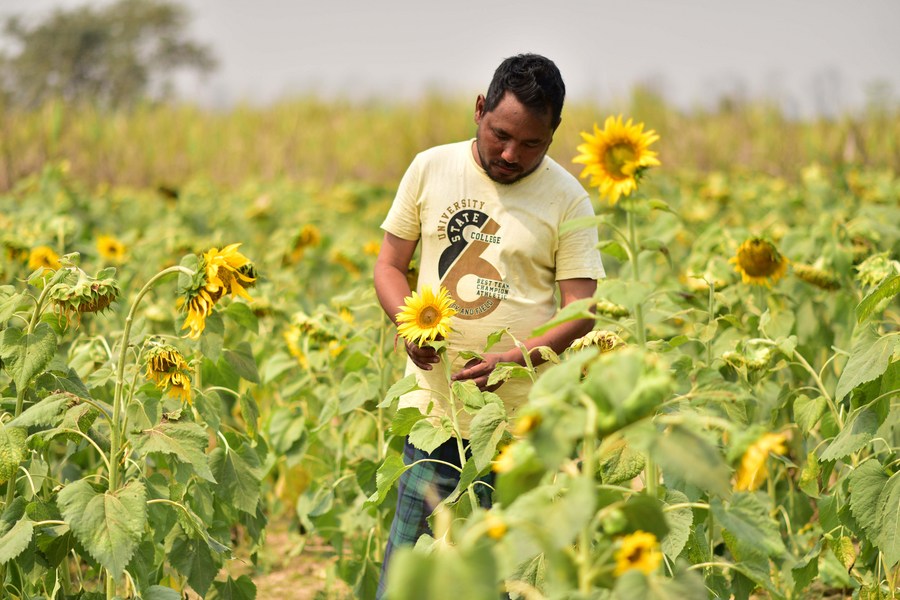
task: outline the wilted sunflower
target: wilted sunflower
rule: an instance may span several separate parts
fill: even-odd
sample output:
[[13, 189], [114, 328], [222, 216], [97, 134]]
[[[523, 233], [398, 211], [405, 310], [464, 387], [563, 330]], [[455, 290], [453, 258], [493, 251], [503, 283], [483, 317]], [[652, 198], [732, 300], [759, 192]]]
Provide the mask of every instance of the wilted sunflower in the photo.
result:
[[792, 271], [797, 278], [809, 284], [824, 290], [834, 291], [841, 288], [841, 283], [834, 273], [811, 265], [799, 263], [792, 263]]
[[159, 387], [179, 399], [183, 403], [191, 404], [190, 377], [191, 368], [178, 350], [169, 344], [152, 343], [148, 351], [147, 358], [145, 376]]
[[111, 262], [120, 263], [124, 260], [126, 251], [125, 245], [119, 240], [109, 235], [101, 235], [97, 237], [96, 248], [99, 255], [104, 259]]
[[76, 267], [68, 267], [64, 277], [49, 290], [49, 298], [57, 310], [65, 314], [67, 318], [73, 314], [80, 316], [85, 313], [97, 313], [106, 309], [119, 297], [120, 293], [117, 281], [113, 279], [114, 269], [105, 269], [93, 277]]
[[767, 433], [749, 446], [743, 455], [736, 476], [735, 489], [739, 491], [752, 491], [758, 489], [765, 480], [768, 473], [767, 462], [770, 452], [781, 454], [787, 453], [785, 433]]
[[430, 341], [445, 337], [450, 331], [450, 318], [457, 312], [452, 308], [453, 300], [448, 291], [441, 286], [437, 295], [434, 294], [431, 287], [427, 285], [423, 287], [421, 295], [413, 291], [411, 296], [405, 298], [404, 308], [396, 314], [399, 334], [407, 340], [415, 343], [420, 347]]
[[616, 564], [614, 574], [619, 577], [629, 570], [636, 569], [646, 574], [651, 574], [658, 568], [662, 561], [662, 555], [657, 538], [654, 534], [638, 530], [631, 534], [623, 536], [621, 540], [621, 547], [615, 553]]
[[900, 262], [891, 259], [888, 251], [883, 253], [874, 254], [862, 261], [856, 268], [857, 272], [856, 279], [867, 288], [875, 288], [890, 277], [900, 273]]
[[584, 336], [573, 341], [569, 346], [574, 350], [579, 350], [590, 347], [597, 347], [601, 353], [609, 352], [620, 346], [624, 346], [625, 342], [616, 334], [610, 331], [594, 330]]
[[758, 237], [753, 237], [744, 241], [739, 247], [736, 254], [728, 261], [735, 264], [735, 271], [741, 274], [743, 283], [767, 286], [784, 276], [787, 271], [789, 261], [778, 250], [773, 243], [764, 238]]
[[28, 259], [28, 269], [35, 270], [41, 267], [48, 269], [56, 270], [62, 267], [59, 259], [59, 255], [47, 246], [38, 246], [31, 249]]
[[654, 130], [643, 131], [644, 123], [633, 124], [631, 119], [624, 123], [621, 114], [617, 117], [607, 117], [602, 130], [594, 123], [594, 134], [580, 132], [585, 142], [576, 147], [580, 153], [572, 162], [586, 165], [579, 176], [583, 178], [590, 176], [589, 186], [598, 188], [600, 195], [614, 205], [622, 195], [629, 196], [637, 187], [637, 182], [643, 171], [652, 166], [660, 165], [656, 152], [647, 148], [660, 138]]
[[254, 286], [257, 278], [256, 269], [247, 257], [237, 251], [240, 243], [227, 246], [222, 249], [212, 248], [201, 256], [200, 263], [189, 286], [184, 291], [184, 309], [187, 313], [182, 329], [189, 329], [188, 338], [197, 339], [204, 329], [206, 319], [212, 312], [215, 305], [225, 294], [230, 293], [232, 297], [239, 296], [252, 300], [245, 289]]

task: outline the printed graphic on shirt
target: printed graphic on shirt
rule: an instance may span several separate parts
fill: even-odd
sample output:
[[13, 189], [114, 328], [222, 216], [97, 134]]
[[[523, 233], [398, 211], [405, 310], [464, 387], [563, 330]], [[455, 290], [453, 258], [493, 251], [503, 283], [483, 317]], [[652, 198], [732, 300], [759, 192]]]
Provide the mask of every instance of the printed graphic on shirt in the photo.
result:
[[443, 284], [456, 301], [453, 306], [459, 319], [478, 319], [486, 316], [495, 310], [503, 299], [508, 297], [510, 286], [503, 281], [496, 267], [483, 258], [482, 254], [493, 244], [501, 244], [500, 225], [480, 209], [485, 203], [467, 198], [449, 205], [440, 218], [438, 226], [438, 239], [447, 239], [450, 244], [442, 253], [439, 259], [438, 272]]

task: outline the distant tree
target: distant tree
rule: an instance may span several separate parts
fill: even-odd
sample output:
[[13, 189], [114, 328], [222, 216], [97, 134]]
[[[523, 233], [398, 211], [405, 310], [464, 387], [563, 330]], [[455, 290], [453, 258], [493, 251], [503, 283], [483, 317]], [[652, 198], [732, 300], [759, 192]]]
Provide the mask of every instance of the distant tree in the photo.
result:
[[33, 106], [52, 98], [60, 98], [68, 102], [88, 101], [111, 107], [127, 105], [143, 98], [163, 98], [171, 93], [172, 75], [179, 68], [193, 69], [203, 73], [211, 71], [217, 64], [209, 49], [188, 39], [185, 28], [189, 19], [184, 7], [165, 0], [120, 0], [116, 3], [97, 8], [86, 6], [69, 10], [58, 9], [44, 21], [33, 25], [26, 24], [20, 16], [6, 19], [3, 33], [12, 43], [13, 51], [0, 55], [0, 84], [8, 101], [20, 105]]

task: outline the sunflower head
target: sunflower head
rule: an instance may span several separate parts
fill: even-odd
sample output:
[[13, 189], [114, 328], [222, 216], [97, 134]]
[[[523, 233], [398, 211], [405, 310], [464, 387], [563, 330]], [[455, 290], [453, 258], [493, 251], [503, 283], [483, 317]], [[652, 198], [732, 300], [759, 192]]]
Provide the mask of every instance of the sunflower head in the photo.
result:
[[96, 277], [89, 276], [82, 270], [74, 266], [66, 268], [65, 276], [49, 290], [49, 298], [57, 310], [67, 316], [100, 312], [106, 309], [119, 297], [120, 293], [117, 281], [113, 279], [114, 269], [106, 269], [98, 273]]
[[646, 169], [660, 164], [655, 151], [649, 150], [649, 146], [660, 138], [653, 130], [643, 131], [644, 123], [633, 124], [632, 118], [624, 122], [620, 114], [618, 117], [607, 117], [602, 130], [594, 123], [594, 135], [584, 132], [580, 133], [585, 142], [576, 147], [580, 154], [572, 160], [585, 166], [580, 175], [583, 179], [590, 176], [589, 185], [598, 188], [600, 195], [614, 205], [622, 195], [628, 196], [637, 189], [638, 181]]
[[112, 236], [106, 235], [99, 235], [96, 241], [96, 248], [99, 255], [105, 260], [115, 263], [120, 263], [124, 261], [126, 250], [125, 245], [119, 240]]
[[841, 288], [841, 284], [837, 276], [832, 272], [811, 265], [799, 263], [792, 263], [792, 271], [797, 278], [809, 284], [824, 290], [833, 291]]
[[446, 289], [441, 287], [436, 295], [431, 287], [427, 285], [423, 287], [421, 295], [414, 291], [411, 296], [405, 298], [405, 304], [401, 311], [396, 314], [399, 335], [407, 340], [422, 346], [429, 342], [446, 337], [451, 330], [450, 325], [450, 318], [456, 314], [456, 310], [452, 308], [453, 300]]
[[786, 435], [782, 433], [766, 433], [749, 446], [742, 456], [736, 475], [735, 490], [740, 491], [752, 491], [758, 489], [765, 480], [768, 474], [767, 461], [770, 453], [783, 454], [787, 453], [786, 442]]
[[735, 256], [728, 261], [735, 264], [735, 271], [741, 274], [743, 283], [761, 285], [768, 287], [774, 282], [784, 276], [787, 271], [789, 260], [782, 255], [771, 241], [760, 237], [753, 237], [744, 241], [739, 247]]
[[579, 350], [590, 347], [597, 347], [601, 353], [609, 352], [626, 344], [618, 335], [610, 331], [594, 330], [584, 336], [573, 341], [570, 346], [573, 350]]
[[51, 270], [56, 270], [61, 268], [60, 256], [54, 250], [47, 246], [38, 246], [31, 249], [28, 258], [28, 269], [35, 270], [42, 267]]
[[861, 262], [856, 268], [857, 272], [856, 279], [867, 288], [875, 288], [888, 278], [900, 273], [900, 262], [891, 259], [888, 252], [882, 252], [870, 256]]
[[625, 572], [635, 569], [639, 570], [645, 574], [652, 574], [662, 562], [662, 553], [657, 539], [654, 534], [638, 530], [621, 538], [621, 545], [615, 554], [616, 564], [614, 574], [621, 577]]
[[191, 404], [190, 378], [191, 368], [179, 351], [169, 344], [151, 342], [147, 354], [145, 377], [153, 382], [160, 388], [176, 397], [184, 403]]
[[205, 327], [205, 319], [211, 314], [216, 303], [225, 295], [230, 293], [232, 297], [239, 296], [252, 300], [246, 289], [254, 285], [257, 278], [256, 269], [248, 258], [236, 250], [241, 244], [232, 244], [221, 249], [212, 248], [201, 256], [190, 255], [182, 261], [182, 265], [194, 271], [194, 275], [179, 282], [182, 291], [183, 309], [187, 314], [182, 329], [189, 329], [187, 337], [197, 340]]

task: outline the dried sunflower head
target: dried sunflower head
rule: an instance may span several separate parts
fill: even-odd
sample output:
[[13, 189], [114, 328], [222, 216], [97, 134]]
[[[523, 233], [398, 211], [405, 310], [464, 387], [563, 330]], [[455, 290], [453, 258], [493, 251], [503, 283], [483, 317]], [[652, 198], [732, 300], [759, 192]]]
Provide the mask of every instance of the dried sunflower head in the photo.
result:
[[113, 278], [116, 269], [104, 269], [95, 276], [89, 276], [78, 267], [66, 267], [66, 273], [60, 281], [53, 285], [48, 294], [50, 300], [57, 310], [68, 318], [75, 314], [79, 317], [85, 313], [94, 313], [103, 311], [119, 298], [120, 292], [117, 281]]

